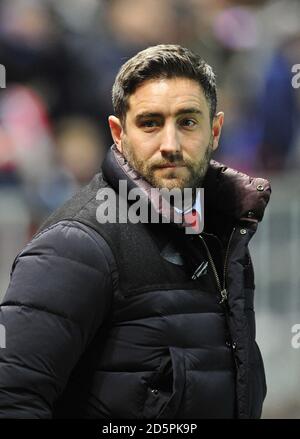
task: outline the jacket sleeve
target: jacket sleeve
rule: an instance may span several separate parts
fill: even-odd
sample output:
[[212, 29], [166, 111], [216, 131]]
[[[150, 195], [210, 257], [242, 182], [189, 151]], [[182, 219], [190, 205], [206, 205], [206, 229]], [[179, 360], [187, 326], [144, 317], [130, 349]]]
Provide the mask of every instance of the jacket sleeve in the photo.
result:
[[247, 247], [246, 263], [244, 267], [244, 281], [246, 298], [245, 303], [245, 311], [247, 318], [252, 342], [249, 348], [249, 360], [250, 364], [249, 369], [249, 390], [250, 418], [260, 418], [262, 412], [263, 402], [266, 396], [267, 388], [265, 372], [263, 360], [259, 347], [255, 340], [256, 336], [256, 330], [254, 306], [254, 293], [255, 289], [254, 270], [249, 248]]
[[15, 259], [11, 274], [10, 284], [0, 307], [0, 324], [5, 330], [5, 345], [0, 348], [0, 418], [51, 418], [53, 404], [65, 388], [69, 375], [109, 311], [111, 303], [113, 286], [111, 260], [112, 255], [104, 239], [89, 227], [77, 222], [63, 221], [43, 231], [28, 244]]

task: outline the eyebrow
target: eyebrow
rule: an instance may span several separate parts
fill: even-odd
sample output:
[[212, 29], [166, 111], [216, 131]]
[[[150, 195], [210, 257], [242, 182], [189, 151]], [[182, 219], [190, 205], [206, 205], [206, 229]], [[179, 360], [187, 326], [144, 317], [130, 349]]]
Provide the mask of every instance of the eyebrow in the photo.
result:
[[[162, 117], [163, 115], [162, 113], [158, 112], [143, 112], [139, 114], [135, 117], [136, 121], [138, 121], [145, 118], [153, 118]], [[183, 108], [185, 109], [181, 109], [176, 112], [175, 115], [176, 116], [187, 114], [194, 114], [198, 115], [203, 116], [203, 112], [200, 110], [196, 108]]]

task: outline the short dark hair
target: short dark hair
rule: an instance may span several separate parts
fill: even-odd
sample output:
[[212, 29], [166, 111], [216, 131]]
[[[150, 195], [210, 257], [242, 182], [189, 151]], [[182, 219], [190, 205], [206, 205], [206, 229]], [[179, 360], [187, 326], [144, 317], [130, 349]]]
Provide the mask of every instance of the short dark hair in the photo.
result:
[[179, 45], [163, 44], [149, 47], [139, 52], [122, 65], [116, 77], [112, 90], [112, 100], [115, 114], [124, 123], [129, 106], [128, 101], [131, 94], [144, 82], [151, 79], [182, 77], [192, 79], [199, 83], [209, 104], [211, 121], [216, 113], [217, 102], [216, 83], [216, 77], [211, 66], [204, 61], [201, 57], [190, 50]]

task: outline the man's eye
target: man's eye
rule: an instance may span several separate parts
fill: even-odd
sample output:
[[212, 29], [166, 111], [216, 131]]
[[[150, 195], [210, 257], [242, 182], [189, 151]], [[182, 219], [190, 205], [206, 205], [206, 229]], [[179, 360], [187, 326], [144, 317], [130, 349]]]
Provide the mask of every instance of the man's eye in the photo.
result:
[[196, 123], [193, 119], [184, 119], [180, 121], [180, 125], [184, 126], [185, 127], [193, 127], [197, 124]]
[[142, 127], [149, 128], [153, 128], [157, 126], [158, 126], [158, 122], [153, 120], [146, 120], [148, 121], [143, 121], [141, 124]]

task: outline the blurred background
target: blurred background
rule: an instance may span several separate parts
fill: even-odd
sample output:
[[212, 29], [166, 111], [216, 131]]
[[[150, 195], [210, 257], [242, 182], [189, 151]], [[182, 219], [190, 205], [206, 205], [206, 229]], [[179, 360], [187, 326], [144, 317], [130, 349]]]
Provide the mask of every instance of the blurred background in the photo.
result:
[[219, 110], [225, 111], [225, 123], [220, 148], [214, 158], [251, 175], [268, 178], [272, 185], [273, 193], [262, 224], [251, 244], [256, 274], [256, 298], [257, 338], [265, 363], [268, 391], [263, 413], [263, 418], [300, 418], [300, 349], [291, 348], [292, 326], [300, 322], [300, 128], [300, 90], [292, 86], [293, 66], [300, 63], [300, 0], [294, 0], [234, 0], [0, 0], [0, 62], [6, 69], [6, 88], [2, 77], [0, 92], [0, 298], [8, 286], [11, 264], [16, 254], [31, 237], [45, 218], [91, 178], [99, 168], [105, 152], [112, 143], [107, 124], [107, 116], [112, 113], [111, 87], [120, 65], [142, 48], [159, 43], [177, 43], [195, 50], [212, 65], [217, 74], [219, 95]]

